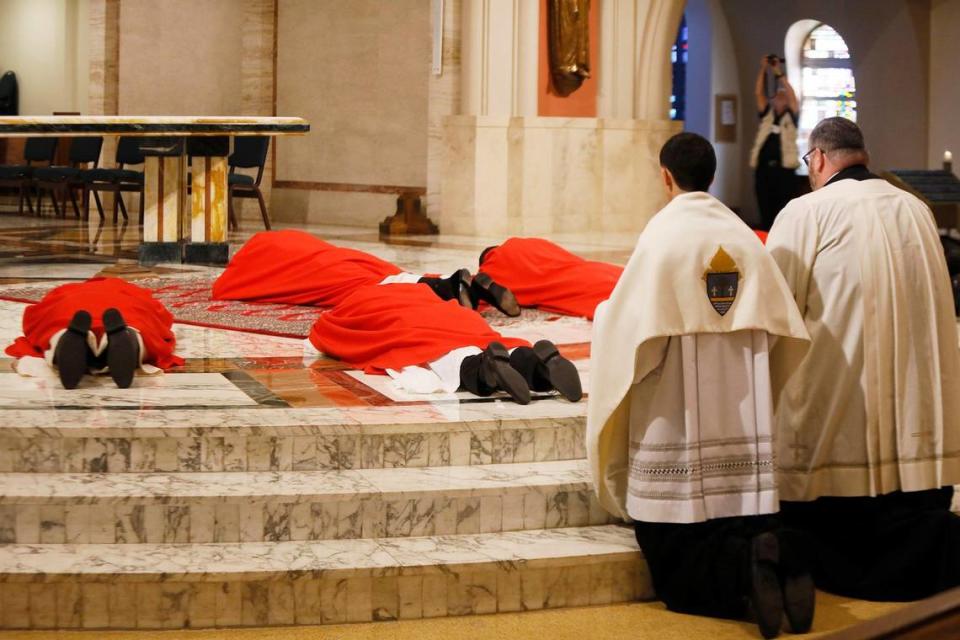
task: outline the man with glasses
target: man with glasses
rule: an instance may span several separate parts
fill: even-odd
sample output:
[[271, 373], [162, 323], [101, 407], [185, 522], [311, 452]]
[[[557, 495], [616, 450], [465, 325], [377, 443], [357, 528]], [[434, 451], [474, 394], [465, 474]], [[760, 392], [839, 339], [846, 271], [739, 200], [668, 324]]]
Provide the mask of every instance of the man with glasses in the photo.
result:
[[814, 192], [791, 201], [779, 215], [766, 243], [796, 299], [813, 343], [799, 363], [777, 344], [770, 358], [777, 402], [775, 419], [782, 517], [785, 524], [805, 531], [812, 546], [813, 574], [818, 587], [847, 596], [881, 600], [909, 600], [923, 597], [960, 584], [960, 517], [949, 511], [954, 484], [960, 483], [960, 356], [949, 277], [932, 213], [919, 199], [870, 173], [863, 135], [857, 125], [841, 117], [822, 120], [810, 135], [810, 152], [805, 156]]

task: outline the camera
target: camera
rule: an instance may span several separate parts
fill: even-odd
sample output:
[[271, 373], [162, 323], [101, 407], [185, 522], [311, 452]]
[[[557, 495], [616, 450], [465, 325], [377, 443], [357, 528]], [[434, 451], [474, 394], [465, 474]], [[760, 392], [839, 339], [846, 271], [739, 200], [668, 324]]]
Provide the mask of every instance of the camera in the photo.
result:
[[785, 59], [776, 54], [770, 54], [766, 56], [768, 64], [774, 65], [778, 63], [782, 64], [785, 63]]

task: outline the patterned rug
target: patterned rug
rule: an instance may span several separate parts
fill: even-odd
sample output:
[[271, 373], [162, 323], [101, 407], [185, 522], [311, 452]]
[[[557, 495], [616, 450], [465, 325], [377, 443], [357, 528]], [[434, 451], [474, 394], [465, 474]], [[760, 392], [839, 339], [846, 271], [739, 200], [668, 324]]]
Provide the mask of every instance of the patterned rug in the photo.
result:
[[[205, 275], [190, 275], [145, 278], [134, 280], [137, 285], [151, 290], [156, 298], [168, 308], [178, 323], [294, 338], [305, 338], [324, 308], [283, 304], [212, 300], [212, 286], [215, 278]], [[589, 342], [591, 323], [585, 319], [561, 316], [532, 309], [524, 309], [521, 316], [516, 318], [506, 317], [489, 307], [481, 313], [493, 328], [504, 335], [523, 338], [533, 342], [540, 339], [548, 339], [557, 344], [577, 345]], [[45, 282], [41, 284], [17, 284], [0, 286], [0, 300], [30, 303], [38, 302], [45, 294], [64, 282]]]
[[[312, 325], [322, 312], [322, 308], [299, 306], [295, 305], [212, 300], [212, 288], [214, 277], [193, 275], [187, 276], [136, 279], [135, 284], [151, 290], [156, 298], [167, 307], [179, 323], [223, 329], [260, 333], [282, 337], [303, 338], [307, 336]], [[0, 299], [31, 303], [39, 301], [44, 295], [63, 282], [23, 285], [11, 285], [0, 287]]]

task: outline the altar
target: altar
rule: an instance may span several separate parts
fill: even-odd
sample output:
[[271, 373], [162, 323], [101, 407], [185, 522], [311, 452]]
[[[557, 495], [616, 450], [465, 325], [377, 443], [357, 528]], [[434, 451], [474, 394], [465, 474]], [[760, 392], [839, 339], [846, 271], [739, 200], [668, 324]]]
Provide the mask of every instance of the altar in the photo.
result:
[[139, 262], [146, 265], [168, 262], [180, 262], [225, 265], [230, 254], [227, 240], [228, 218], [228, 160], [231, 137], [305, 135], [309, 130], [309, 122], [297, 117], [234, 117], [170, 116], [24, 116], [20, 117], [0, 117], [0, 138], [45, 136], [68, 137], [95, 136], [135, 136], [141, 139], [140, 148], [144, 156], [144, 203], [143, 237], [139, 249]]

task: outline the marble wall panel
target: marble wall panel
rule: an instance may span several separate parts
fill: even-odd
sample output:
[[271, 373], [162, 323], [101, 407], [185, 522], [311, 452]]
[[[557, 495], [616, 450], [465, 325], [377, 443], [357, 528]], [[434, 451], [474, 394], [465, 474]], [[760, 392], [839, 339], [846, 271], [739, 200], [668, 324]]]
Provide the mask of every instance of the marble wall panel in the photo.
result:
[[677, 124], [666, 121], [612, 120], [589, 118], [501, 118], [482, 116], [449, 116], [444, 123], [445, 162], [440, 182], [443, 205], [439, 223], [445, 232], [470, 235], [549, 235], [582, 231], [613, 231], [637, 234], [655, 212], [666, 203], [660, 183], [657, 158], [659, 149], [669, 136], [679, 131]]

